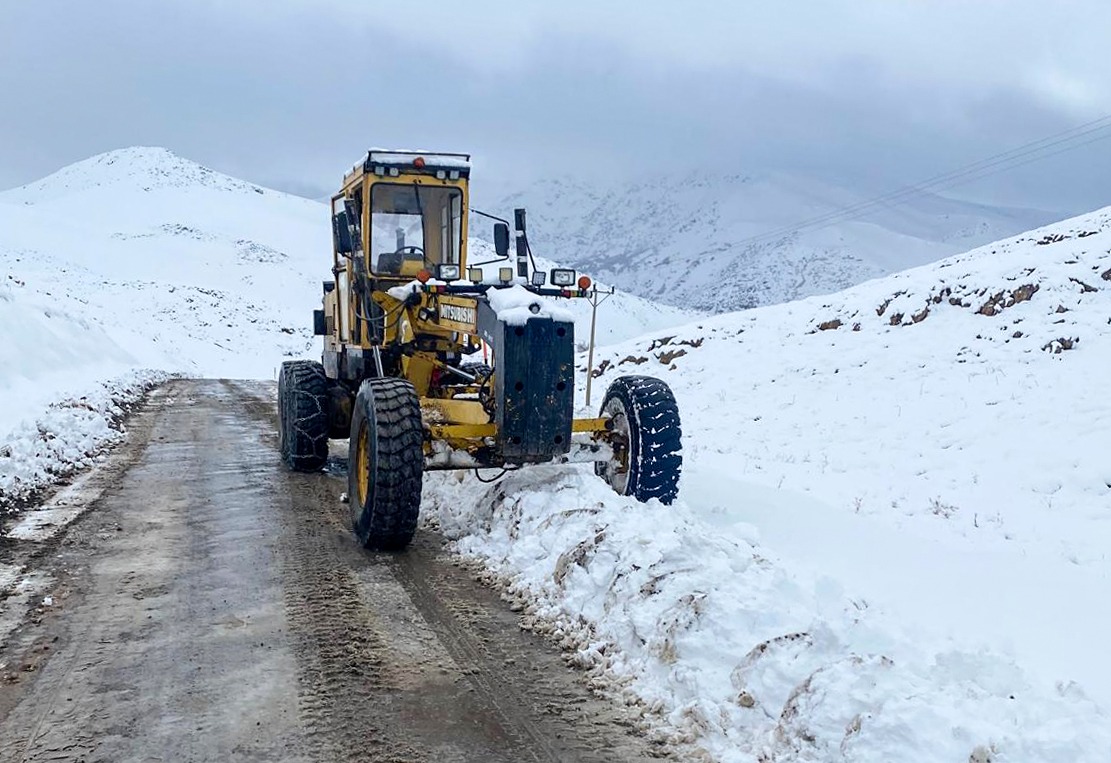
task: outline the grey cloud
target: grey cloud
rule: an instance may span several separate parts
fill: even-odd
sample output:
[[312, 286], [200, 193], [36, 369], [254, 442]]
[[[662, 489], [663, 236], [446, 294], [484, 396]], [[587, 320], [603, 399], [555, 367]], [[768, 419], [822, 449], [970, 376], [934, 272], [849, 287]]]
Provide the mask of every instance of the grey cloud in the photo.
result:
[[[0, 19], [0, 84], [6, 117], [0, 121], [0, 187], [25, 182], [96, 152], [134, 144], [162, 145], [220, 170], [316, 197], [334, 188], [345, 169], [371, 144], [472, 150], [487, 197], [533, 177], [558, 173], [600, 177], [707, 166], [746, 171], [784, 169], [862, 185], [877, 191], [926, 177], [1069, 127], [1096, 114], [1076, 99], [1098, 102], [1110, 75], [1078, 58], [1089, 37], [1049, 43], [1041, 37], [1002, 43], [994, 38], [962, 52], [977, 30], [992, 28], [993, 18], [982, 6], [940, 5], [927, 25], [920, 4], [906, 4], [906, 19], [886, 10], [869, 30], [863, 11], [818, 3], [795, 19], [775, 12], [706, 11], [685, 24], [672, 5], [639, 3], [636, 17], [608, 8], [554, 17], [548, 4], [516, 3], [510, 15], [485, 2], [384, 16], [386, 4], [165, 2], [156, 4], [127, 0], [82, 4], [47, 1], [9, 5]], [[1070, 211], [1109, 203], [1103, 171], [1111, 157], [1111, 140], [957, 190], [967, 196]], [[1056, 72], [1077, 91], [1055, 99], [1031, 84], [1034, 71]], [[898, 57], [899, 37], [915, 31], [932, 39], [907, 41], [905, 57]], [[1016, 30], [1021, 12], [998, 22], [1000, 32]], [[840, 38], [821, 27], [855, 22]], [[785, 50], [764, 39], [780, 32]], [[1014, 77], [1000, 59], [1010, 50]], [[937, 61], [924, 60], [932, 40]]]

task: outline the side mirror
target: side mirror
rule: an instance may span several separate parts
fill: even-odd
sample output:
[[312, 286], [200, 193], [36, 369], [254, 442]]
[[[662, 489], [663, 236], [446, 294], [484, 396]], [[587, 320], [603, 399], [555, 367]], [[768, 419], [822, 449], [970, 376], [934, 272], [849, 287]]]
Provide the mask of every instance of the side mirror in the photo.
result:
[[507, 258], [509, 255], [509, 244], [510, 236], [508, 224], [503, 223], [495, 223], [494, 228], [494, 242], [495, 250], [499, 258]]
[[332, 222], [333, 232], [333, 239], [335, 251], [342, 256], [349, 256], [353, 250], [351, 231], [346, 212], [340, 212], [333, 216]]

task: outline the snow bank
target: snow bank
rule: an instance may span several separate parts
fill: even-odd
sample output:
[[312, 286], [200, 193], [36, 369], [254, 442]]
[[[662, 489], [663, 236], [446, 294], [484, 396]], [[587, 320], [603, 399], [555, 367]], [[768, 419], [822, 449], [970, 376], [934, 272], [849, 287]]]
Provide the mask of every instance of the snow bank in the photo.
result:
[[87, 464], [120, 437], [120, 416], [151, 385], [171, 372], [202, 375], [271, 377], [283, 358], [304, 353], [313, 344], [308, 319], [321, 288], [299, 253], [318, 255], [314, 238], [328, 244], [326, 207], [220, 175], [161, 149], [135, 148], [93, 157], [27, 186], [0, 194], [0, 273], [0, 497], [0, 507], [17, 504], [48, 483]]
[[479, 558], [508, 581], [508, 590], [537, 625], [573, 652], [574, 662], [591, 669], [595, 685], [611, 689], [644, 710], [646, 721], [668, 729], [655, 732], [670, 743], [700, 747], [722, 761], [780, 760], [923, 761], [1103, 761], [1111, 751], [1111, 734], [1102, 711], [1073, 683], [1047, 691], [1035, 685], [1011, 660], [983, 651], [967, 652], [924, 640], [847, 596], [833, 578], [799, 574], [744, 537], [724, 535], [696, 519], [697, 511], [684, 503], [643, 505], [615, 496], [587, 469], [540, 467], [510, 475], [494, 486], [441, 475], [430, 477], [424, 504], [461, 553]]
[[9, 285], [0, 285], [0, 483], [0, 513], [51, 482], [89, 464], [102, 450], [120, 439], [120, 421], [127, 408], [166, 374], [137, 368], [135, 359], [93, 322], [44, 301], [39, 295], [31, 294], [9, 274]]
[[5, 430], [0, 447], [0, 515], [58, 480], [92, 465], [101, 459], [109, 447], [124, 439], [123, 418], [148, 390], [166, 378], [166, 373], [150, 370], [134, 370], [101, 382], [84, 381], [74, 385], [82, 390], [81, 394], [52, 401], [43, 412], [24, 417], [13, 429]]
[[684, 476], [675, 506], [639, 505], [615, 496], [586, 469], [545, 467], [513, 473], [494, 486], [438, 475], [428, 481], [425, 506], [463, 553], [485, 560], [527, 605], [530, 614], [594, 670], [594, 677], [661, 718], [675, 740], [694, 744], [727, 761], [1103, 761], [1111, 759], [1111, 668], [1103, 641], [1111, 616], [1098, 602], [1111, 599], [1111, 484], [1105, 439], [1111, 428], [1111, 400], [1097, 380], [1111, 378], [1111, 208], [832, 296], [716, 317], [604, 349], [595, 354], [595, 405], [612, 377], [630, 373], [658, 374], [675, 388], [684, 425]]
[[7, 284], [0, 284], [0, 374], [0, 432], [6, 431], [30, 410], [40, 409], [53, 400], [52, 394], [58, 387], [73, 384], [76, 377], [86, 373], [99, 377], [106, 377], [121, 373], [135, 365], [134, 359], [99, 327], [89, 320], [64, 310], [39, 295], [30, 295], [9, 275]]

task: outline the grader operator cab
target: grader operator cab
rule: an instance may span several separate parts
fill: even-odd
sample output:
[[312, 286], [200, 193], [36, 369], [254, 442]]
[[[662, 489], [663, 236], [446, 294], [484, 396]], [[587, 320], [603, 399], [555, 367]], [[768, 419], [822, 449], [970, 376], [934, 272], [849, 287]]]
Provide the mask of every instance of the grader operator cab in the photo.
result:
[[591, 280], [568, 269], [537, 270], [532, 263], [523, 208], [515, 211], [515, 253], [511, 259], [509, 222], [494, 217], [495, 259], [472, 265], [466, 260], [469, 212], [468, 190], [469, 155], [373, 150], [345, 176], [341, 190], [332, 198], [333, 279], [324, 282], [323, 307], [314, 314], [315, 333], [324, 337], [322, 362], [302, 360], [283, 362], [279, 377], [279, 440], [282, 460], [294, 471], [315, 471], [326, 466], [329, 439], [348, 438], [348, 496], [355, 533], [365, 547], [384, 550], [403, 549], [413, 537], [418, 521], [423, 471], [441, 469], [512, 469], [532, 464], [587, 462], [620, 494], [669, 503], [676, 497], [681, 464], [679, 412], [670, 389], [660, 380], [640, 375], [617, 378], [605, 393], [598, 418], [574, 419], [574, 323], [559, 301], [590, 296]]

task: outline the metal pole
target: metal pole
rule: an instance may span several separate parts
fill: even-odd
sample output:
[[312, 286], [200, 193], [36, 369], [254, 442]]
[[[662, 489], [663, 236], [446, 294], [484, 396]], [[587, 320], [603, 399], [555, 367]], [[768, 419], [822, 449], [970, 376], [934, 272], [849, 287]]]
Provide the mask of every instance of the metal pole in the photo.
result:
[[596, 287], [591, 296], [592, 312], [591, 328], [588, 352], [588, 362], [586, 386], [586, 406], [590, 407], [591, 389], [593, 374], [593, 360], [595, 341], [596, 318], [598, 303], [598, 293]]

